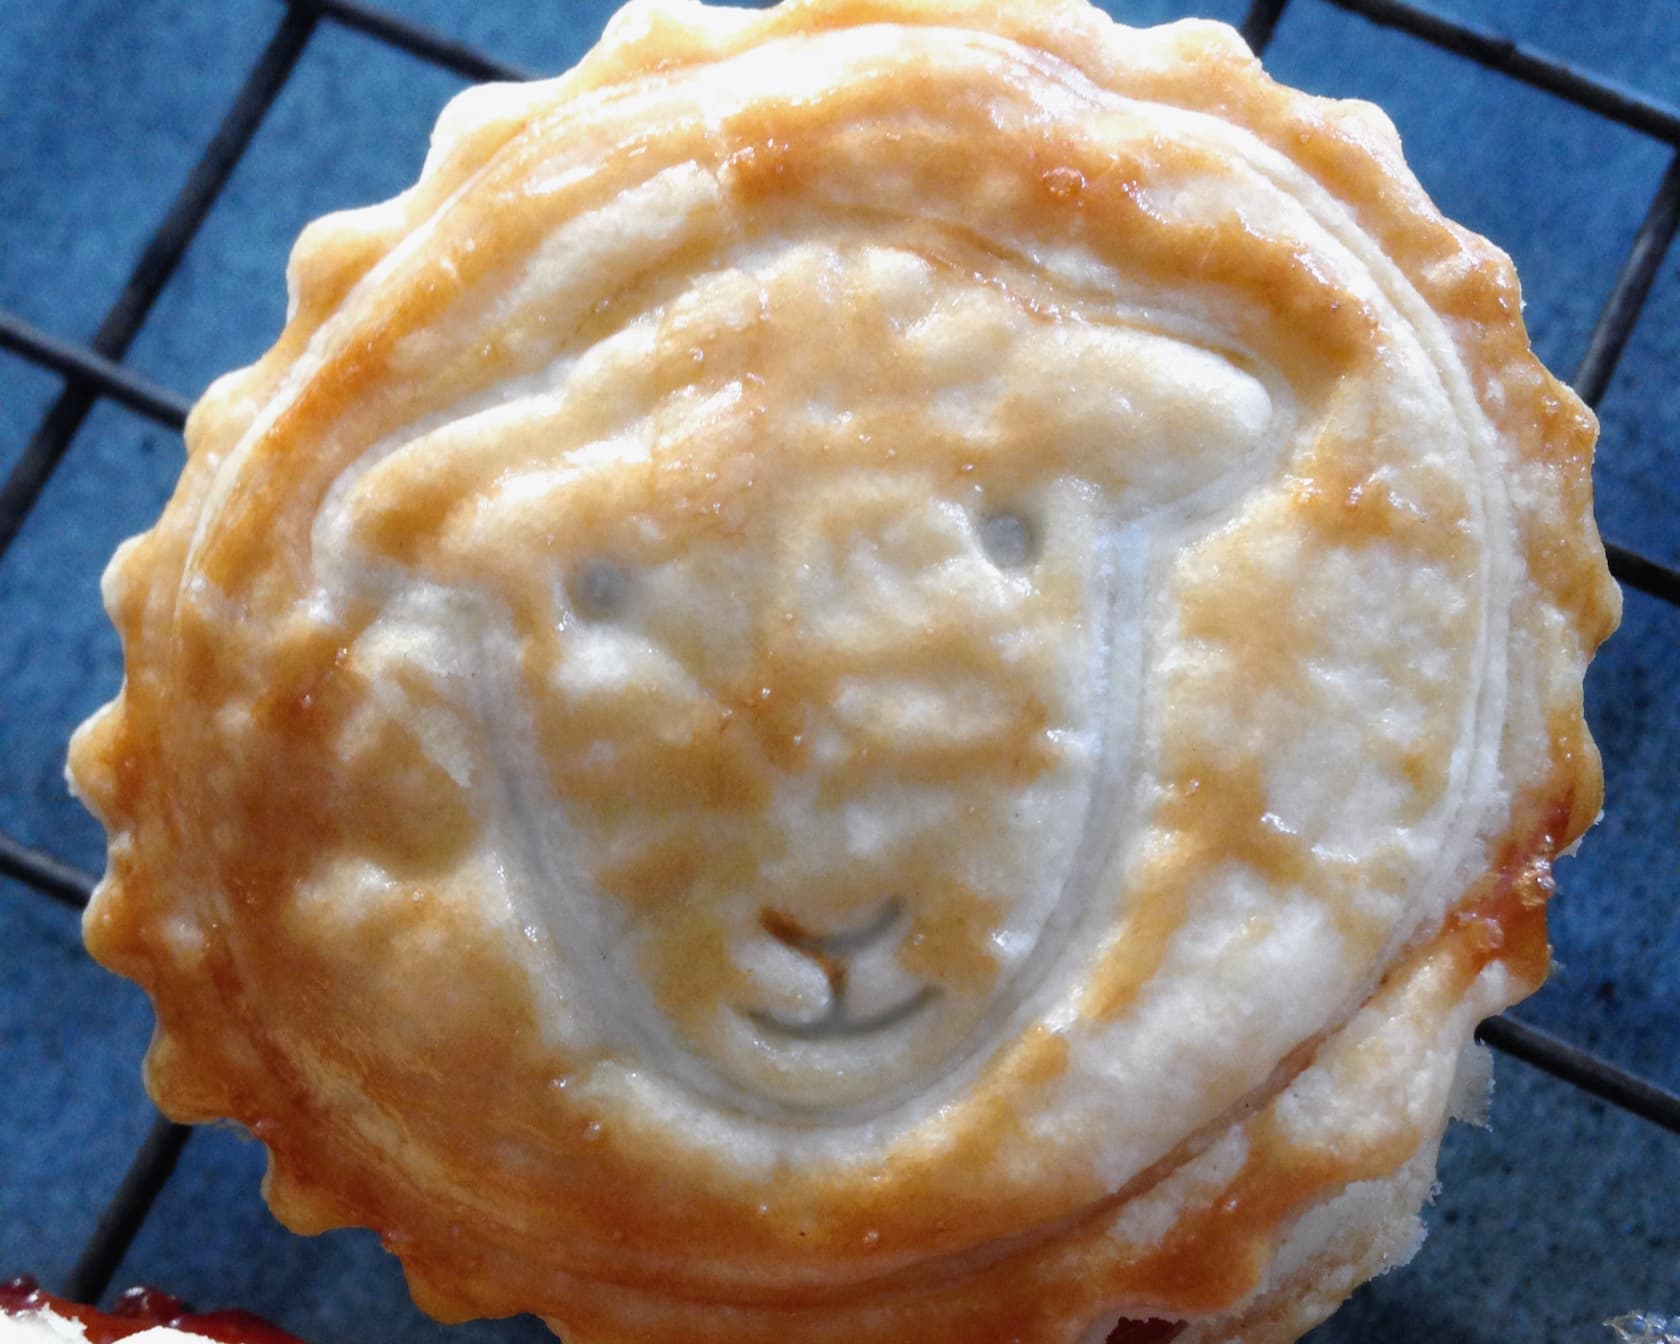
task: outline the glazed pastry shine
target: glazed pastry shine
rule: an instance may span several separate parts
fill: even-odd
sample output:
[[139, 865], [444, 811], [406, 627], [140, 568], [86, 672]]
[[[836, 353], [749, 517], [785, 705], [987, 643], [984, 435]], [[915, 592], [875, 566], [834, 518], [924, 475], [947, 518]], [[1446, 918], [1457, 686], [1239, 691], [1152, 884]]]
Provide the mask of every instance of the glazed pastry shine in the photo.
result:
[[183, 481], [159, 525], [118, 552], [105, 591], [128, 656], [124, 692], [77, 735], [72, 780], [111, 831], [110, 869], [86, 920], [89, 948], [152, 993], [160, 1017], [147, 1080], [171, 1115], [239, 1120], [271, 1149], [269, 1201], [293, 1227], [369, 1224], [403, 1260], [420, 1303], [445, 1318], [535, 1310], [573, 1340], [1075, 1340], [1121, 1316], [1195, 1321], [1187, 1338], [1293, 1339], [1362, 1277], [1406, 1251], [1472, 1027], [1543, 979], [1549, 862], [1598, 812], [1598, 762], [1580, 717], [1580, 674], [1618, 609], [1590, 515], [1591, 416], [1529, 354], [1510, 263], [1433, 211], [1377, 112], [1281, 89], [1218, 24], [1130, 31], [1075, 2], [796, 0], [761, 14], [659, 0], [629, 6], [578, 70], [548, 83], [470, 91], [445, 112], [419, 185], [393, 202], [314, 224], [293, 255], [289, 325], [264, 360], [215, 384], [193, 415]]

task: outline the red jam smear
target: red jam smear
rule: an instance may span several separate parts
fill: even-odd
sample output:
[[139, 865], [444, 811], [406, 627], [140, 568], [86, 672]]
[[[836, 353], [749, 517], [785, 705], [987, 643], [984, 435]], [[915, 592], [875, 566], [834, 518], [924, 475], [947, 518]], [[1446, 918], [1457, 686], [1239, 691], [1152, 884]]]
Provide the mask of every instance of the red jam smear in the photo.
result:
[[[27, 1275], [0, 1284], [0, 1313], [14, 1316], [45, 1309], [83, 1325], [89, 1344], [108, 1344], [160, 1325], [192, 1333], [222, 1344], [303, 1344], [297, 1338], [242, 1310], [198, 1314], [183, 1300], [151, 1287], [134, 1287], [123, 1292], [109, 1313], [68, 1301], [43, 1290]], [[1105, 1344], [1166, 1344], [1188, 1327], [1185, 1321], [1121, 1319], [1116, 1325]]]
[[1189, 1322], [1155, 1319], [1139, 1320], [1121, 1319], [1106, 1339], [1106, 1344], [1166, 1344], [1185, 1330]]
[[34, 1279], [24, 1276], [0, 1284], [0, 1312], [14, 1316], [44, 1309], [81, 1324], [90, 1344], [109, 1344], [148, 1329], [161, 1326], [177, 1329], [223, 1344], [302, 1344], [297, 1338], [242, 1310], [197, 1314], [185, 1301], [152, 1288], [136, 1287], [123, 1292], [109, 1313], [71, 1302], [41, 1289]]

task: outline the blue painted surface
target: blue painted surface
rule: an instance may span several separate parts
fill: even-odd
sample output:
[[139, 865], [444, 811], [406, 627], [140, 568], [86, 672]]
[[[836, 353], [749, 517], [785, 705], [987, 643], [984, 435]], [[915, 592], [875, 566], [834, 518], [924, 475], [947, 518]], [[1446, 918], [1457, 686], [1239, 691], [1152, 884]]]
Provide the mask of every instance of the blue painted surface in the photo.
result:
[[[275, 0], [81, 0], [0, 6], [0, 305], [67, 339], [90, 335], [282, 12]], [[1430, 1240], [1413, 1269], [1377, 1281], [1313, 1338], [1319, 1342], [1599, 1340], [1598, 1320], [1635, 1305], [1680, 1311], [1680, 1142], [1509, 1062], [1501, 1066], [1492, 1132], [1457, 1128], [1449, 1138]], [[1574, 365], [1667, 157], [1654, 142], [1312, 0], [1293, 0], [1267, 62], [1278, 76], [1319, 92], [1376, 99], [1401, 127], [1414, 168], [1446, 210], [1510, 250], [1520, 265], [1536, 347], [1564, 374]], [[157, 381], [194, 396], [214, 374], [255, 358], [279, 328], [285, 253], [308, 218], [389, 195], [413, 178], [435, 112], [462, 81], [324, 24], [136, 343], [129, 360]], [[1680, 1083], [1680, 907], [1673, 855], [1680, 828], [1680, 614], [1634, 594], [1625, 628], [1593, 669], [1588, 707], [1607, 761], [1608, 817], [1561, 876], [1553, 932], [1563, 968], [1523, 1015], [1677, 1087]], [[0, 1274], [29, 1270], [50, 1283], [67, 1270], [152, 1117], [136, 1073], [151, 1018], [141, 995], [86, 961], [72, 914], [0, 881]], [[117, 687], [121, 662], [97, 601], [97, 575], [115, 543], [153, 518], [180, 464], [178, 438], [116, 407], [94, 412], [0, 571], [0, 829], [93, 870], [101, 863], [98, 831], [63, 794], [62, 747], [70, 728]], [[256, 1195], [261, 1150], [225, 1130], [199, 1133], [118, 1277], [160, 1283], [203, 1303], [248, 1306], [319, 1342], [546, 1339], [535, 1322], [487, 1323], [446, 1333], [410, 1308], [395, 1266], [365, 1233], [296, 1239], [274, 1224]], [[1671, 256], [1606, 401], [1598, 481], [1606, 535], [1672, 562], [1680, 550], [1680, 257]], [[1460, 0], [1456, 13], [1680, 102], [1680, 4], [1628, 0], [1571, 6], [1542, 0]], [[612, 7], [600, 0], [545, 4], [401, 0], [393, 9], [535, 70], [560, 70], [580, 54]], [[10, 465], [56, 389], [53, 378], [0, 354], [0, 470]], [[1110, 6], [1136, 22], [1174, 17], [1190, 7], [1165, 1]], [[1214, 17], [1237, 18], [1238, 2], [1197, 6]]]

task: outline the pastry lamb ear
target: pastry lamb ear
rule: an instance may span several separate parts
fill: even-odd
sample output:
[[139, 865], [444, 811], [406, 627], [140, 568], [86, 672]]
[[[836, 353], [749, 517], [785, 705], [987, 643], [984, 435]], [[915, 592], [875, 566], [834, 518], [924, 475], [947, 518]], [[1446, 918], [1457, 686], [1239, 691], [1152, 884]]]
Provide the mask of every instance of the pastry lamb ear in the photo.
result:
[[1581, 718], [1581, 673], [1618, 613], [1590, 510], [1591, 415], [1530, 354], [1509, 261], [1434, 211], [1379, 113], [1278, 87], [1222, 25], [1124, 29], [1077, 0], [793, 0], [761, 13], [655, 0], [630, 6], [579, 68], [553, 82], [472, 91], [445, 113], [418, 185], [392, 202], [313, 225], [292, 258], [292, 315], [270, 354], [213, 386], [189, 423], [189, 462], [161, 522], [112, 561], [105, 594], [128, 659], [124, 689], [74, 740], [71, 780], [111, 833], [109, 869], [85, 921], [89, 948], [156, 1002], [148, 1085], [173, 1117], [237, 1120], [270, 1149], [269, 1202], [297, 1230], [366, 1224], [402, 1259], [420, 1305], [443, 1319], [534, 1311], [575, 1344], [1003, 1340], [1070, 1344], [1113, 1327], [1192, 1339], [1292, 1340], [1370, 1274], [1408, 1254], [1472, 1028], [1544, 978], [1551, 861], [1599, 811], [1599, 764]]

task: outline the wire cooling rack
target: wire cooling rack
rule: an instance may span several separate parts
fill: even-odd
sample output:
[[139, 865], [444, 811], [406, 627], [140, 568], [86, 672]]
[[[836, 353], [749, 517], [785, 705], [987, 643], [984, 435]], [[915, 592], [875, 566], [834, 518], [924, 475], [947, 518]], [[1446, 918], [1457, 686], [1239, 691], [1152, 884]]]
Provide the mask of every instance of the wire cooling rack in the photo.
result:
[[[273, 30], [210, 140], [88, 343], [62, 340], [0, 307], [0, 345], [63, 383], [0, 487], [0, 563], [87, 419], [102, 399], [174, 431], [182, 429], [190, 400], [123, 365], [128, 351], [310, 43], [323, 26], [337, 25], [468, 80], [525, 79], [530, 73], [461, 41], [357, 0], [278, 0]], [[1397, 30], [1639, 134], [1660, 147], [1668, 162], [1606, 297], [1571, 381], [1588, 403], [1597, 407], [1609, 389], [1622, 354], [1647, 304], [1680, 219], [1680, 109], [1545, 52], [1401, 0], [1253, 0], [1241, 26], [1254, 49], [1264, 52], [1289, 7], [1333, 6], [1366, 20], [1365, 41], [1386, 40], [1381, 28]], [[1680, 1136], [1680, 1095], [1583, 1047], [1507, 1015], [1482, 1024], [1482, 1041], [1583, 1093]], [[162, 1120], [153, 1123], [70, 1272], [48, 1287], [74, 1299], [95, 1302], [107, 1293], [124, 1256], [175, 1170], [189, 1131]], [[0, 871], [40, 897], [76, 910], [86, 905], [95, 878], [79, 867], [0, 830]], [[1680, 570], [1610, 537], [1607, 544], [1612, 571], [1623, 585], [1680, 607]], [[1573, 1104], [1563, 1089], [1557, 1105]], [[1668, 1206], [1680, 1208], [1680, 1190]]]

